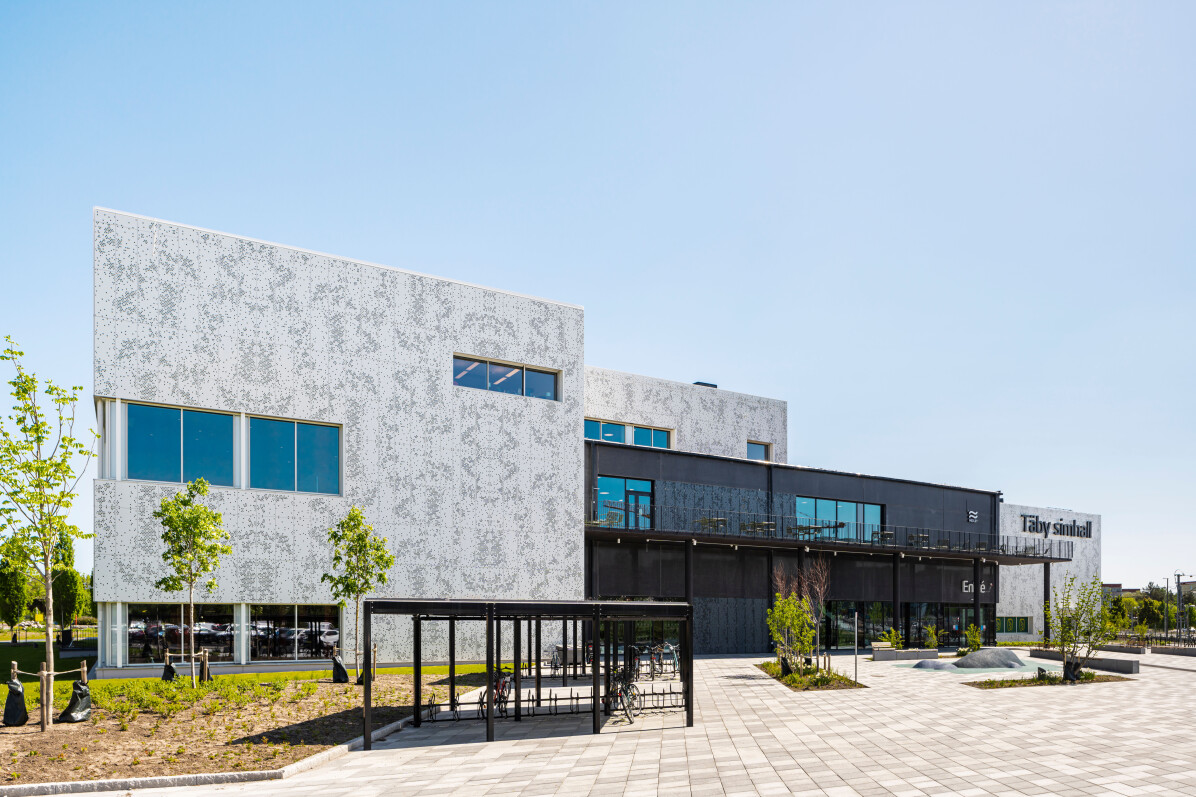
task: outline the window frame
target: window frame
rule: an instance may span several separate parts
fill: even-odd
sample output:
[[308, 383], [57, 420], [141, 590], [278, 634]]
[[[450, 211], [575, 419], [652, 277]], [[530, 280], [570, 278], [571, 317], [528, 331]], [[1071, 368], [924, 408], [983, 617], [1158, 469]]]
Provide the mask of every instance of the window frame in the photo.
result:
[[[635, 423], [607, 420], [595, 417], [585, 416], [583, 420], [583, 439], [632, 446], [643, 449], [674, 450], [675, 429]], [[623, 427], [623, 439], [619, 441], [605, 439], [602, 435], [602, 427], [607, 425]], [[585, 436], [584, 424], [595, 423], [599, 425], [599, 437], [594, 437]], [[648, 431], [650, 441], [647, 445], [634, 442], [636, 431]], [[666, 445], [663, 447], [655, 445], [656, 434], [664, 434]]]
[[[152, 484], [187, 484], [184, 479], [186, 456], [185, 412], [197, 412], [230, 417], [232, 421], [232, 449], [233, 485], [211, 484], [211, 486], [227, 489], [239, 489], [237, 484], [239, 471], [238, 458], [241, 413], [234, 411], [220, 410], [203, 407], [189, 407], [178, 405], [136, 400], [122, 400], [119, 413], [120, 427], [118, 436], [120, 449], [120, 456], [118, 480]], [[129, 476], [129, 425], [128, 414], [129, 408], [136, 406], [172, 410], [178, 413], [179, 443], [179, 453], [178, 480], [143, 479]]]
[[[753, 461], [770, 463], [768, 462], [773, 462], [773, 453], [772, 444], [756, 440], [747, 439], [745, 449], [745, 458]], [[762, 446], [764, 449], [764, 457], [760, 459], [751, 456], [750, 454], [752, 445]]]
[[[486, 387], [456, 384], [455, 367], [449, 370], [451, 386], [479, 390], [489, 393], [495, 393], [557, 402], [561, 402], [562, 370], [541, 366], [535, 366], [506, 360], [481, 357], [457, 352], [452, 353], [453, 360], [466, 360], [478, 363], [486, 369]], [[516, 393], [492, 388], [489, 375], [491, 366], [514, 368], [520, 369], [520, 391]], [[551, 376], [554, 381], [554, 398], [548, 399], [527, 393], [527, 373], [530, 371], [540, 375]]]
[[[245, 413], [246, 431], [244, 489], [267, 492], [316, 496], [344, 496], [344, 443], [343, 424], [293, 419]], [[255, 418], [264, 420], [288, 423], [292, 424], [293, 478], [294, 489], [285, 489], [262, 487], [253, 487], [251, 482], [253, 457], [252, 422]], [[337, 428], [338, 470], [338, 491], [334, 493], [328, 492], [313, 492], [299, 490], [298, 424]]]

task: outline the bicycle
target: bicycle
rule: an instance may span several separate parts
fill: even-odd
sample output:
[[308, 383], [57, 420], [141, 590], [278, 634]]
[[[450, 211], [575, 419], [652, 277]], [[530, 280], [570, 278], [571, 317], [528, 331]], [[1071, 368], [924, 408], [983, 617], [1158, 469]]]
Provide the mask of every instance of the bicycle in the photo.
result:
[[[494, 692], [494, 704], [496, 711], [496, 716], [506, 717], [508, 713], [507, 707], [512, 681], [511, 671], [502, 667], [495, 675]], [[486, 696], [484, 692], [479, 697], [479, 715], [484, 719], [487, 715]]]
[[612, 698], [615, 702], [616, 709], [621, 707], [625, 713], [629, 722], [634, 722], [635, 715], [642, 710], [642, 697], [634, 682], [634, 676], [630, 667], [620, 669], [611, 679]]

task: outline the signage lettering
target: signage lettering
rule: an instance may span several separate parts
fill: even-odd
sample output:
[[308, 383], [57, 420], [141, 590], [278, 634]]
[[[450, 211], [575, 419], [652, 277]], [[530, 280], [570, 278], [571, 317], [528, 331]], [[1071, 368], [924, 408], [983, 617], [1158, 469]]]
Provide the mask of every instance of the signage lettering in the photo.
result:
[[[962, 582], [962, 592], [966, 594], [974, 594], [975, 591], [973, 582], [969, 580], [965, 579]], [[988, 593], [992, 584], [982, 581], [980, 583], [980, 591], [982, 595]]]
[[1023, 526], [1022, 531], [1027, 533], [1040, 534], [1047, 538], [1052, 533], [1058, 536], [1065, 536], [1087, 538], [1092, 538], [1092, 521], [1081, 523], [1074, 520], [1066, 522], [1061, 519], [1055, 522], [1041, 520], [1037, 514], [1022, 514]]

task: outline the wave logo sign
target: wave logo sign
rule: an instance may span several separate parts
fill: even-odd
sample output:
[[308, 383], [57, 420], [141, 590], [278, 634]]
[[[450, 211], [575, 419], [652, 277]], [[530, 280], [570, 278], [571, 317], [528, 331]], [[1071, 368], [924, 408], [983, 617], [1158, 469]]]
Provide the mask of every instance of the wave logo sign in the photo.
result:
[[978, 511], [972, 510], [968, 510], [968, 523], [974, 523], [978, 522], [978, 518], [979, 514]]

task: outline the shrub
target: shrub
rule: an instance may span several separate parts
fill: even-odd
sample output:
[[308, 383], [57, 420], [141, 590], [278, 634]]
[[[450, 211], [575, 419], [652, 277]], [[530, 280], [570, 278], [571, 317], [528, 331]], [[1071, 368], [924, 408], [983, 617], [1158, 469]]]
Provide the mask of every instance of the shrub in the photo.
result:
[[904, 640], [901, 634], [894, 628], [890, 627], [890, 629], [879, 637], [879, 641], [888, 643], [895, 649], [900, 649], [904, 647]]
[[982, 645], [982, 637], [980, 628], [974, 624], [970, 624], [965, 628], [966, 646], [969, 651], [977, 651], [981, 649]]
[[927, 648], [936, 649], [939, 647], [939, 638], [937, 626], [931, 626], [926, 629], [926, 644]]

